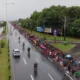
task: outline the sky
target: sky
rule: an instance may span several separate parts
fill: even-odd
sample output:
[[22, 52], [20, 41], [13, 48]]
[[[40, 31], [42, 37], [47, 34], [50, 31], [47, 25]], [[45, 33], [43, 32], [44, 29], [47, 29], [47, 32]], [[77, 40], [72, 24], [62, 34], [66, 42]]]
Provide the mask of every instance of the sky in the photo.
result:
[[[31, 14], [35, 11], [40, 11], [45, 8], [49, 8], [50, 6], [54, 5], [58, 6], [56, 5], [62, 5], [63, 7], [63, 5], [68, 7], [73, 6], [80, 6], [80, 0], [7, 0], [7, 19], [10, 20], [16, 20], [20, 18], [24, 18], [23, 19], [31, 16]], [[0, 22], [2, 20], [6, 20], [6, 0], [0, 0]], [[15, 4], [12, 4], [13, 3]]]

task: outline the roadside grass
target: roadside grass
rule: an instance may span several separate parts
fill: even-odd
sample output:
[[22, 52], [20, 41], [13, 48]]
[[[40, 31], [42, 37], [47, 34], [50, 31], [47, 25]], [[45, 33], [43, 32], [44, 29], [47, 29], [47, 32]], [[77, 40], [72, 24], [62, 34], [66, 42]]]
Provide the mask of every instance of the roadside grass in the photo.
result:
[[[46, 37], [47, 40], [54, 40], [54, 39], [53, 35], [46, 34], [34, 31], [32, 31], [32, 34], [42, 38]], [[69, 41], [73, 41], [80, 42], [80, 39], [77, 38], [67, 37], [66, 36], [66, 40]], [[64, 37], [58, 36], [57, 35], [56, 40], [64, 40]], [[28, 28], [27, 32], [31, 33], [31, 32]]]
[[9, 70], [10, 63], [8, 61], [9, 57], [8, 56], [8, 45], [6, 37], [5, 39], [1, 40], [0, 41], [1, 44], [1, 41], [5, 43], [4, 47], [2, 48], [0, 48], [1, 53], [0, 56], [0, 80], [9, 80], [10, 72], [10, 68]]
[[67, 52], [75, 45], [73, 44], [69, 44], [65, 45], [62, 43], [54, 43], [50, 44], [61, 50], [65, 52]]
[[[55, 43], [57, 44], [54, 43], [50, 44], [61, 50], [65, 52], [69, 51], [74, 45], [75, 44], [69, 44], [65, 45], [62, 43]], [[46, 34], [34, 31], [32, 31], [32, 34], [37, 36], [41, 38], [47, 37], [45, 38], [48, 40], [54, 40], [54, 39], [53, 35]], [[67, 42], [68, 41], [70, 41], [73, 42], [71, 41], [76, 42], [80, 42], [80, 39], [78, 39], [70, 37], [66, 37]], [[57, 35], [56, 40], [63, 40], [64, 38], [65, 37], [58, 36]], [[28, 29], [27, 32], [31, 33], [30, 29], [29, 31]]]

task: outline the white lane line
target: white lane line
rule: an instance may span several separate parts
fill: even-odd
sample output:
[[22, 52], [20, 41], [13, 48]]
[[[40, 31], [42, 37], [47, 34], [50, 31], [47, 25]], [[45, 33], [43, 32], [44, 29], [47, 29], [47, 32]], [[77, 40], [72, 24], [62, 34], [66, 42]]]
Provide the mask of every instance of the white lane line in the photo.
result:
[[33, 76], [31, 75], [30, 74], [31, 79], [34, 80]]
[[71, 79], [69, 80], [73, 80], [72, 77], [70, 77], [66, 72], [65, 74]]
[[27, 64], [25, 59], [23, 58], [24, 63]]
[[54, 80], [49, 73], [48, 76], [52, 79], [50, 80]]
[[48, 59], [52, 62], [54, 61], [48, 57]]
[[40, 63], [38, 59], [36, 57], [37, 62]]

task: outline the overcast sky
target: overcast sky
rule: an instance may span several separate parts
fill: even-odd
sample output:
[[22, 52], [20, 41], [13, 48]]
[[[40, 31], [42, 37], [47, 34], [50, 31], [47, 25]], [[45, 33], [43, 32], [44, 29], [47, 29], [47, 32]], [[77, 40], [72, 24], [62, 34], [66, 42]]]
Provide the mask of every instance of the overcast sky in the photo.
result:
[[[25, 18], [30, 17], [30, 15], [34, 12], [32, 11], [38, 10], [36, 11], [41, 11], [43, 9], [47, 7], [49, 7], [53, 5], [58, 5], [73, 6], [80, 6], [80, 0], [7, 0], [8, 6], [7, 4], [8, 8], [8, 12], [7, 10], [8, 15], [8, 19], [11, 20], [15, 20], [21, 18]], [[0, 0], [0, 20], [6, 20], [6, 6], [5, 3], [6, 5], [6, 0]], [[10, 4], [10, 3], [14, 3], [15, 4]]]

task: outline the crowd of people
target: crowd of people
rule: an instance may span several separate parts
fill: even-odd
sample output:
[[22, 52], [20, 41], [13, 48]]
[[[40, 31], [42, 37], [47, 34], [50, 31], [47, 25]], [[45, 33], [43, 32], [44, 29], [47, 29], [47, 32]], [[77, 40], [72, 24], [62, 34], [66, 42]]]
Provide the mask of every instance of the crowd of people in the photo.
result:
[[20, 33], [24, 34], [27, 39], [36, 46], [40, 48], [43, 52], [44, 50], [44, 54], [51, 59], [55, 61], [62, 67], [67, 69], [70, 74], [71, 72], [72, 77], [73, 76], [78, 80], [79, 80], [80, 74], [80, 61], [78, 59], [74, 59], [69, 53], [66, 53], [58, 49], [51, 45], [47, 42], [46, 43], [45, 39], [40, 39], [42, 38], [37, 37], [34, 35], [32, 35], [27, 32], [26, 31], [26, 30], [21, 27], [17, 26], [13, 26], [18, 29]]

